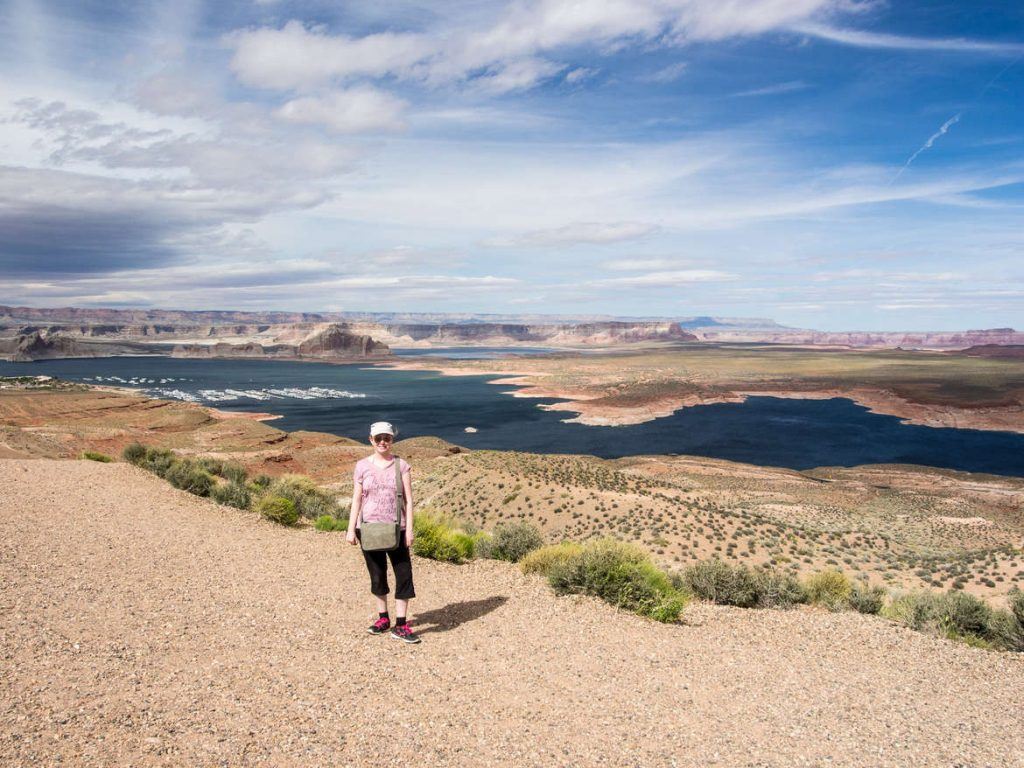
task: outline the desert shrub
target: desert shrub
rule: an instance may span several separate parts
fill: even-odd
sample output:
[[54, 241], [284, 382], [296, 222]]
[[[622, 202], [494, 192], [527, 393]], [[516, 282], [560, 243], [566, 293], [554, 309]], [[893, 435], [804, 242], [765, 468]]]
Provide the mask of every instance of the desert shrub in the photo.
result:
[[122, 458], [129, 463], [136, 465], [140, 465], [145, 461], [147, 453], [146, 446], [138, 442], [133, 442], [124, 448], [122, 452]]
[[480, 558], [493, 559], [492, 549], [493, 547], [493, 536], [487, 532], [481, 530], [471, 534], [474, 544], [474, 556]]
[[242, 509], [248, 509], [251, 503], [251, 495], [248, 489], [243, 484], [235, 482], [216, 485], [212, 490], [210, 495], [218, 503]]
[[451, 518], [426, 510], [420, 510], [413, 516], [414, 534], [413, 552], [420, 556], [445, 562], [460, 563], [473, 558], [474, 554], [474, 538], [462, 530]]
[[780, 608], [805, 603], [808, 599], [806, 591], [797, 578], [791, 574], [766, 568], [755, 568], [754, 572], [757, 595], [756, 608]]
[[1024, 630], [1011, 611], [993, 609], [989, 618], [987, 639], [993, 647], [1013, 651], [1024, 651]]
[[1024, 629], [1024, 591], [1015, 586], [1008, 594], [1008, 602], [1010, 607], [1010, 611], [1019, 625]]
[[860, 582], [855, 582], [848, 599], [848, 603], [851, 608], [861, 613], [874, 615], [879, 614], [885, 603], [886, 589], [880, 585], [873, 586]]
[[346, 531], [348, 524], [347, 519], [343, 519], [328, 515], [322, 515], [315, 519], [314, 526], [317, 531]]
[[912, 629], [942, 635], [949, 638], [962, 640], [976, 646], [1006, 649], [1024, 649], [1018, 642], [1017, 630], [1019, 625], [1012, 611], [994, 610], [979, 598], [959, 590], [950, 590], [944, 593], [934, 592], [913, 592], [900, 595], [881, 611], [883, 615]]
[[980, 598], [962, 591], [950, 591], [946, 593], [938, 595], [935, 602], [938, 624], [947, 634], [964, 635], [972, 635], [986, 639], [991, 639], [991, 624], [993, 609]]
[[757, 602], [758, 586], [756, 577], [752, 570], [744, 565], [734, 567], [718, 559], [712, 559], [693, 564], [684, 570], [683, 581], [687, 588], [698, 598], [719, 604], [743, 607], [754, 607]]
[[918, 631], [923, 631], [935, 615], [936, 611], [933, 605], [935, 596], [931, 593], [921, 592], [910, 592], [897, 595], [890, 603], [882, 609], [881, 614], [911, 629]]
[[793, 575], [768, 568], [751, 568], [744, 564], [731, 565], [718, 559], [712, 559], [696, 563], [686, 568], [681, 575], [676, 577], [681, 585], [701, 599], [719, 604], [750, 608], [783, 607], [806, 602], [807, 596], [803, 587]]
[[175, 487], [200, 496], [208, 496], [215, 485], [215, 479], [198, 462], [188, 459], [179, 459], [172, 464], [164, 475], [165, 479]]
[[102, 463], [109, 463], [113, 461], [112, 457], [102, 453], [93, 451], [85, 451], [81, 455], [82, 459], [94, 461]]
[[337, 505], [333, 496], [322, 490], [310, 479], [304, 476], [292, 474], [282, 476], [272, 483], [267, 490], [268, 494], [288, 499], [293, 503], [300, 516], [312, 519], [325, 515], [333, 516], [337, 511]]
[[546, 576], [557, 566], [569, 560], [579, 557], [583, 549], [582, 545], [574, 542], [562, 542], [562, 543], [546, 546], [533, 550], [520, 561], [520, 567], [525, 574], [537, 573]]
[[847, 576], [838, 570], [825, 570], [808, 577], [804, 584], [809, 601], [815, 604], [822, 605], [830, 610], [843, 610], [849, 605], [849, 599], [853, 589], [853, 584]]
[[177, 462], [177, 458], [171, 450], [167, 449], [149, 447], [146, 450], [146, 454], [140, 465], [145, 469], [163, 478], [165, 478], [173, 465]]
[[263, 490], [269, 487], [274, 480], [268, 475], [264, 474], [260, 474], [253, 478], [250, 482], [256, 489]]
[[489, 557], [494, 559], [512, 562], [518, 562], [530, 552], [543, 546], [543, 536], [537, 527], [527, 522], [513, 522], [497, 524], [490, 547]]
[[289, 499], [271, 494], [267, 494], [261, 497], [256, 504], [256, 511], [269, 520], [283, 525], [292, 526], [299, 520], [299, 513], [293, 501]]
[[674, 587], [668, 575], [656, 567], [645, 553], [636, 546], [609, 539], [601, 539], [584, 545], [578, 555], [565, 558], [553, 564], [548, 574], [548, 581], [558, 594], [586, 594], [598, 597], [611, 604], [663, 622], [677, 621], [687, 602], [688, 596]]
[[248, 474], [246, 470], [242, 465], [235, 462], [225, 462], [222, 467], [221, 476], [230, 482], [242, 485], [248, 480]]
[[197, 459], [198, 463], [204, 470], [213, 475], [222, 476], [224, 464], [223, 460], [209, 457], [205, 457]]

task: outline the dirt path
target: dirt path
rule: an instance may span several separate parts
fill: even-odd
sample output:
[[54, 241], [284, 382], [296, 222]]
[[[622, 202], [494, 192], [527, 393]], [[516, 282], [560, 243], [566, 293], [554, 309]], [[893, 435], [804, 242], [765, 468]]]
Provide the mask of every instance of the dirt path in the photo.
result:
[[337, 535], [284, 529], [188, 495], [130, 466], [77, 462], [0, 460], [0, 765], [301, 765], [920, 766], [1024, 766], [1024, 658], [959, 646], [857, 615], [691, 607], [683, 626], [661, 626], [587, 599], [556, 599], [543, 583], [503, 564], [484, 562], [456, 567], [416, 559], [418, 647], [364, 632], [372, 616], [362, 558]]

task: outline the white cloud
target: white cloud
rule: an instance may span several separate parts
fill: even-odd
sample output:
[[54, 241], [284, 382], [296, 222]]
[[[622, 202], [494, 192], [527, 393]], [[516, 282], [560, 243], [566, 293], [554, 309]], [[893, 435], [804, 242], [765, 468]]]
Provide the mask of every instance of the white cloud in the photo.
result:
[[738, 97], [747, 97], [773, 95], [788, 93], [803, 90], [809, 87], [804, 81], [790, 81], [767, 86], [760, 88], [738, 92], [732, 95]]
[[670, 287], [695, 283], [727, 281], [738, 279], [739, 275], [717, 270], [704, 270], [692, 269], [690, 270], [658, 271], [639, 275], [596, 280], [588, 282], [586, 285], [606, 287], [637, 287], [641, 288], [658, 287]]
[[367, 86], [359, 86], [314, 97], [302, 97], [289, 101], [276, 111], [276, 115], [286, 121], [303, 124], [321, 124], [338, 133], [360, 133], [376, 131], [396, 131], [404, 128], [402, 114], [406, 106], [405, 102], [383, 91]]
[[817, 23], [801, 22], [792, 26], [793, 30], [810, 36], [845, 45], [869, 48], [976, 53], [1009, 56], [1024, 54], [1024, 44], [981, 41], [963, 38], [925, 38], [845, 29]]
[[606, 269], [617, 271], [643, 271], [666, 270], [679, 266], [679, 262], [668, 259], [654, 258], [645, 259], [629, 258], [624, 258], [603, 263], [602, 266]]
[[488, 18], [478, 13], [465, 23], [447, 18], [442, 29], [397, 33], [387, 32], [358, 37], [331, 34], [293, 19], [279, 29], [265, 27], [234, 32], [224, 39], [234, 51], [230, 67], [246, 85], [282, 90], [300, 90], [357, 77], [393, 77], [440, 84], [482, 79], [481, 86], [494, 93], [529, 88], [567, 67], [545, 58], [561, 49], [576, 46], [613, 46], [636, 40], [668, 45], [754, 35], [806, 21], [841, 4], [840, 0], [747, 0], [741, 3], [706, 0], [593, 0], [583, 4], [575, 0], [537, 0], [506, 5]]
[[567, 84], [574, 85], [582, 82], [593, 77], [600, 71], [595, 68], [579, 67], [570, 71], [565, 75], [564, 79]]
[[638, 239], [652, 233], [658, 229], [656, 225], [639, 222], [579, 222], [556, 228], [529, 232], [510, 238], [496, 240], [489, 244], [502, 245], [550, 246], [585, 244], [606, 244]]
[[235, 49], [230, 67], [245, 84], [274, 89], [301, 89], [333, 80], [357, 76], [409, 75], [413, 66], [436, 52], [436, 43], [424, 35], [405, 33], [378, 33], [359, 38], [342, 35], [329, 35], [319, 27], [309, 27], [293, 19], [280, 29], [264, 28], [239, 31], [226, 36], [226, 42]]
[[685, 72], [688, 66], [687, 62], [676, 62], [653, 72], [641, 75], [637, 79], [642, 82], [663, 83], [673, 82], [681, 77]]

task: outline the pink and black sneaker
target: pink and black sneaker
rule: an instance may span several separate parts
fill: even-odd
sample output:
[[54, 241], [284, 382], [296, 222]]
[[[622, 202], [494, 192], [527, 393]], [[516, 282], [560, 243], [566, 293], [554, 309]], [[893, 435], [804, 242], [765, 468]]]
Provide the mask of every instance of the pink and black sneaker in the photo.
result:
[[406, 623], [397, 626], [391, 630], [391, 636], [406, 643], [413, 644], [420, 643], [422, 639], [413, 632], [410, 625]]
[[391, 626], [389, 617], [381, 617], [369, 627], [367, 631], [371, 634], [376, 635], [381, 635], [387, 632]]

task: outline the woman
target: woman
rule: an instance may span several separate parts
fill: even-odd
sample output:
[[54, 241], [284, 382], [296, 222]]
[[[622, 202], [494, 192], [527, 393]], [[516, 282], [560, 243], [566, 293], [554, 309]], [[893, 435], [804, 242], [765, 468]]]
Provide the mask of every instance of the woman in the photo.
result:
[[[420, 639], [412, 630], [408, 622], [408, 601], [415, 596], [410, 555], [410, 549], [413, 543], [413, 506], [409, 464], [391, 454], [396, 429], [388, 422], [375, 422], [370, 429], [370, 442], [374, 449], [373, 454], [357, 462], [354, 472], [354, 485], [347, 539], [350, 544], [356, 545], [360, 537], [359, 529], [361, 522], [394, 522], [397, 514], [397, 488], [394, 462], [398, 460], [404, 493], [404, 507], [400, 523], [399, 547], [389, 552], [381, 551], [363, 552], [371, 583], [371, 592], [375, 596], [379, 618], [368, 630], [370, 634], [380, 635], [390, 631], [391, 636], [408, 643], [419, 643]], [[395, 575], [396, 623], [392, 629], [386, 598], [389, 592], [387, 576], [387, 561], [389, 555]]]

